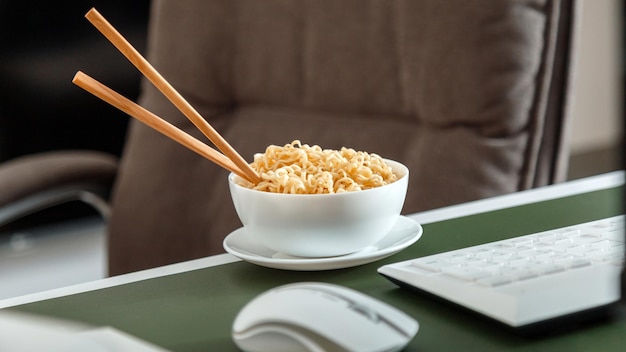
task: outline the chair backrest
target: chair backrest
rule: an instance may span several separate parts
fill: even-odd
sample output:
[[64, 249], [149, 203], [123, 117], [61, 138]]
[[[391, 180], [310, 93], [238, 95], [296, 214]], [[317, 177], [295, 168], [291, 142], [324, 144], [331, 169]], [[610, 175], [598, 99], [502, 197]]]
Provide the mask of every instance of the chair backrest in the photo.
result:
[[[421, 0], [403, 1], [359, 0], [328, 1], [234, 0], [197, 0], [177, 1], [157, 0], [153, 4], [147, 55], [150, 61], [247, 160], [270, 144], [283, 145], [295, 139], [333, 149], [345, 146], [374, 153], [406, 163], [411, 173], [404, 214], [531, 188], [562, 180], [566, 163], [563, 129], [568, 118], [568, 85], [571, 68], [571, 47], [575, 21], [573, 0], [455, 1]], [[239, 225], [229, 194], [225, 171], [137, 122], [130, 129], [113, 200], [113, 214], [109, 225], [110, 274], [117, 274], [222, 252], [222, 239]], [[193, 126], [150, 84], [144, 82], [141, 105], [202, 139]]]

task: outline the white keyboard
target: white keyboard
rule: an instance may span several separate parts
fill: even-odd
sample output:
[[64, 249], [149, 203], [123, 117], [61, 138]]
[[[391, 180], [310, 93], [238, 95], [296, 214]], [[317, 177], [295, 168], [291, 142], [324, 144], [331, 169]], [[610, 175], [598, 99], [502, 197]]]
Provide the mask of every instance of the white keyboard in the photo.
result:
[[407, 286], [427, 292], [478, 312], [513, 327], [519, 327], [607, 305], [620, 299], [620, 276], [624, 263], [624, 215], [600, 220], [461, 249], [386, 265], [378, 269], [379, 273], [402, 286]]

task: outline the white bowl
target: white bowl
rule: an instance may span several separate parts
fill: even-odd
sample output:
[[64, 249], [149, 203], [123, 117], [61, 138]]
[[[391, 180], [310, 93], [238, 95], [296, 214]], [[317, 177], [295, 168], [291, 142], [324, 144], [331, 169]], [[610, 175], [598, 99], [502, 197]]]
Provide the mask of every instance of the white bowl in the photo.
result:
[[398, 218], [403, 206], [407, 191], [409, 171], [407, 167], [395, 161], [385, 160], [399, 178], [394, 182], [380, 187], [359, 191], [331, 194], [282, 194], [253, 190], [237, 184], [234, 180], [239, 177], [230, 173], [228, 180], [233, 203], [246, 232], [272, 250], [293, 256], [306, 257], [326, 257], [343, 255], [359, 251], [375, 243], [389, 232]]

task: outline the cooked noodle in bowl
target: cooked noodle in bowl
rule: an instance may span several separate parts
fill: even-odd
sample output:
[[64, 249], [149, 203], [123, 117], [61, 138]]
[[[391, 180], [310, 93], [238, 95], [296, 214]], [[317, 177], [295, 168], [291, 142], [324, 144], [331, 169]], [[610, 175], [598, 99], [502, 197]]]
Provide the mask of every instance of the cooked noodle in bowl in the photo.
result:
[[339, 150], [328, 150], [295, 141], [284, 146], [269, 146], [263, 154], [256, 154], [252, 166], [261, 178], [261, 182], [252, 184], [233, 174], [228, 175], [229, 185], [235, 208], [247, 234], [272, 250], [293, 256], [308, 257], [323, 257], [343, 255], [359, 251], [373, 244], [386, 235], [398, 219], [405, 199], [409, 172], [405, 166], [395, 161], [384, 159], [377, 155], [346, 148]]

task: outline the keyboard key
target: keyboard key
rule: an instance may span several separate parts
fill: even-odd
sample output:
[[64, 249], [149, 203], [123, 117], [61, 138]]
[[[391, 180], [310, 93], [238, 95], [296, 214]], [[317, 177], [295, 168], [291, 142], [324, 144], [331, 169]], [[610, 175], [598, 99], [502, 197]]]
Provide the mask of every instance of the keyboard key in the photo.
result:
[[418, 259], [411, 262], [412, 265], [422, 269], [427, 270], [433, 272], [439, 272], [443, 268], [448, 267], [454, 265], [449, 260], [443, 259], [432, 259], [429, 258], [425, 259]]
[[490, 248], [479, 248], [475, 250], [469, 250], [469, 252], [473, 254], [475, 258], [488, 258], [493, 256], [493, 250]]
[[525, 268], [506, 268], [501, 271], [501, 274], [505, 276], [510, 277], [515, 280], [525, 280], [533, 278], [539, 276], [539, 273], [533, 270]]
[[591, 250], [589, 246], [579, 245], [577, 244], [567, 248], [567, 253], [577, 255], [583, 255]]
[[604, 232], [601, 235], [602, 238], [609, 240], [621, 242], [623, 243], [625, 241], [624, 232], [625, 231], [620, 231], [616, 229], [615, 230]]
[[581, 231], [579, 228], [565, 228], [561, 229], [554, 230], [554, 232], [558, 235], [560, 235], [564, 237], [570, 237], [578, 235], [580, 235]]
[[493, 276], [477, 280], [477, 283], [483, 286], [492, 287], [497, 287], [512, 283], [513, 279], [509, 277], [501, 275], [497, 275], [499, 276]]
[[559, 264], [542, 264], [535, 267], [533, 268], [538, 272], [542, 274], [551, 274], [563, 271], [565, 270], [566, 266], [563, 263]]
[[597, 248], [604, 249], [613, 247], [618, 245], [621, 244], [615, 241], [605, 240], [601, 240], [588, 244], [593, 248]]
[[475, 268], [464, 266], [466, 267], [447, 267], [442, 269], [442, 272], [447, 275], [463, 280], [469, 281], [473, 281], [487, 277], [491, 276], [492, 274], [486, 271], [480, 270]]
[[586, 266], [591, 265], [591, 261], [583, 259], [573, 259], [568, 263], [566, 263], [567, 266], [571, 268], [578, 268]]

